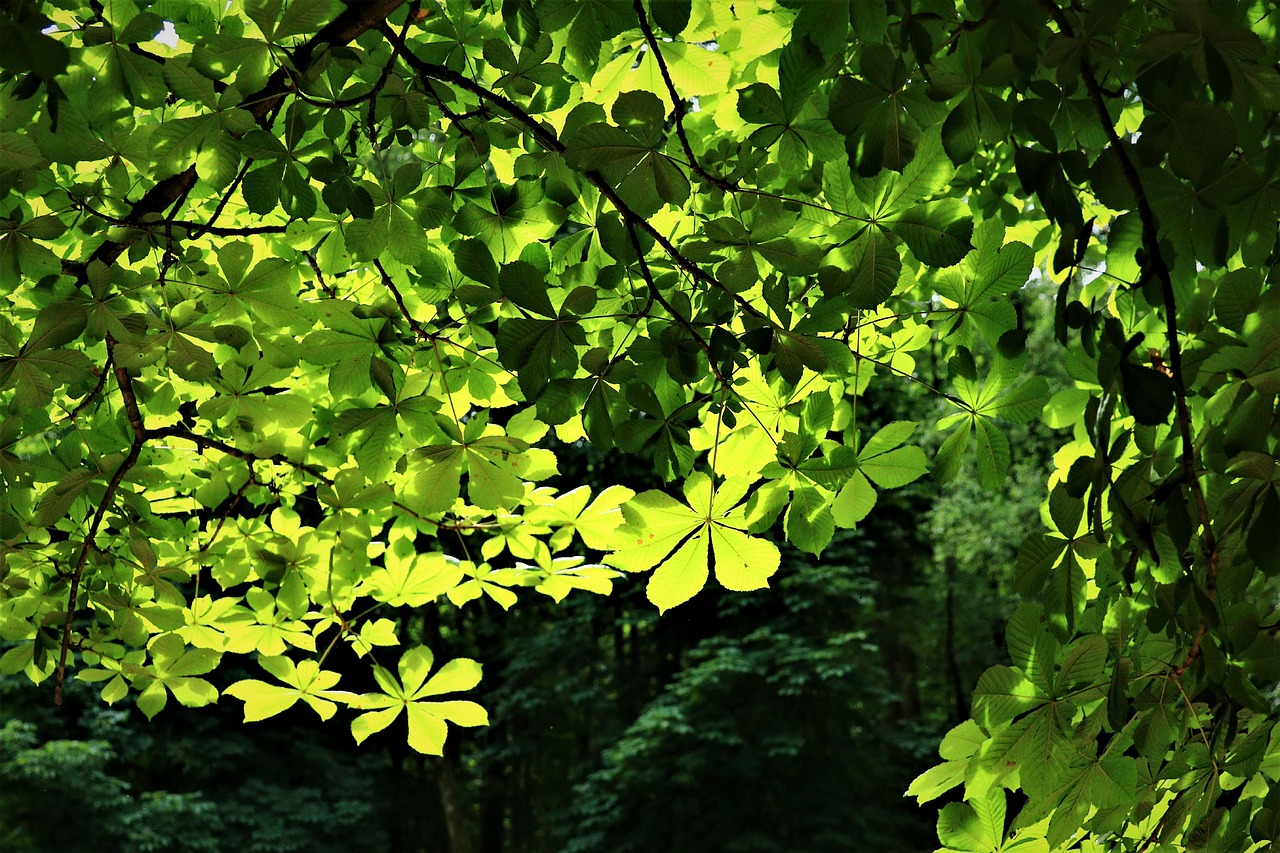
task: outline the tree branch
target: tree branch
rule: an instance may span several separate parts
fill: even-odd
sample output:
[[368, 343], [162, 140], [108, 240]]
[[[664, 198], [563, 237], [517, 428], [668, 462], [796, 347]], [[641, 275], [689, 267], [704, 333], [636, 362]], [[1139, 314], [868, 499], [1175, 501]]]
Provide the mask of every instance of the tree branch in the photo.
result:
[[[130, 377], [125, 367], [115, 364], [114, 374], [124, 402], [126, 413], [134, 435], [128, 454], [112, 474], [104, 494], [95, 511], [88, 531], [79, 551], [69, 582], [67, 610], [63, 624], [55, 682], [55, 705], [62, 705], [67, 659], [71, 643], [72, 626], [76, 611], [76, 600], [89, 553], [95, 546], [96, 536], [106, 512], [127, 472], [137, 463], [141, 450], [147, 439], [147, 435]], [[108, 335], [106, 340], [110, 362], [114, 362], [114, 339]]]
[[[320, 45], [344, 45], [384, 21], [395, 9], [404, 4], [406, 0], [370, 0], [363, 2], [352, 1], [348, 6], [309, 40], [295, 51], [292, 58], [296, 73], [303, 73], [309, 67]], [[197, 167], [193, 164], [181, 172], [157, 182], [133, 206], [121, 224], [140, 228], [148, 215], [162, 212], [187, 194], [198, 180]], [[244, 102], [253, 104], [247, 109], [261, 127], [269, 126], [268, 115], [281, 105], [291, 90], [291, 71], [282, 66], [275, 71], [259, 91], [246, 97]], [[73, 276], [82, 285], [86, 282], [88, 265], [99, 260], [109, 267], [139, 236], [133, 235], [117, 240], [108, 240], [98, 246], [87, 261], [63, 261], [62, 274]], [[202, 232], [216, 233], [204, 225]]]
[[716, 379], [724, 389], [732, 390], [732, 386], [726, 379], [718, 368], [709, 345], [686, 319], [674, 309], [661, 293], [652, 275], [634, 226], [629, 222], [627, 230], [638, 259], [641, 274], [649, 290], [650, 302], [656, 301], [664, 308], [677, 324], [687, 332], [707, 357], [710, 369]]
[[[1220, 557], [1210, 515], [1199, 479], [1196, 448], [1191, 430], [1192, 425], [1182, 364], [1182, 353], [1177, 320], [1177, 307], [1171, 272], [1161, 252], [1157, 220], [1140, 175], [1117, 132], [1107, 109], [1103, 92], [1086, 50], [1081, 57], [1081, 74], [1088, 94], [1113, 149], [1116, 153], [1122, 173], [1134, 197], [1141, 225], [1143, 247], [1147, 257], [1147, 270], [1160, 284], [1166, 324], [1165, 332], [1169, 353], [1168, 364], [1175, 391], [1175, 417], [1181, 440], [1183, 474], [1190, 490], [1202, 529], [1201, 545], [1207, 564], [1205, 590], [1210, 600], [1215, 599]], [[1064, 35], [1075, 38], [1073, 27], [1063, 11], [1051, 0], [1040, 0]], [[1198, 656], [1208, 623], [1202, 619], [1186, 659], [1174, 673], [1181, 675]]]
[[147, 231], [163, 228], [177, 227], [189, 229], [194, 237], [208, 233], [217, 236], [248, 236], [287, 233], [288, 225], [275, 225], [232, 227], [220, 227], [209, 224], [175, 219], [165, 219], [141, 221], [133, 221], [127, 218], [116, 217], [98, 210], [80, 199], [72, 203], [84, 211], [113, 225]]
[[434, 339], [435, 336], [428, 332], [411, 314], [398, 288], [379, 260], [375, 259], [373, 263], [380, 275], [385, 285], [392, 294], [401, 314], [405, 319], [412, 330], [419, 339], [428, 340]]
[[[363, 33], [383, 23], [394, 10], [405, 4], [406, 0], [349, 0], [349, 5], [312, 38], [293, 52], [293, 64], [297, 73], [303, 73], [311, 63], [318, 48], [322, 45], [345, 45]], [[245, 101], [254, 100], [254, 104], [249, 110], [260, 124], [271, 110], [280, 106], [292, 89], [292, 71], [282, 65], [268, 79], [262, 89]]]
[[98, 380], [96, 384], [76, 405], [67, 415], [67, 419], [74, 420], [102, 391], [105, 386], [107, 376], [112, 372], [113, 360], [113, 354], [109, 352], [105, 364], [100, 368], [95, 368], [98, 372]]
[[736, 190], [735, 185], [704, 170], [699, 163], [693, 151], [684, 127], [685, 104], [678, 92], [661, 51], [655, 34], [648, 20], [642, 0], [633, 0], [633, 6], [646, 42], [658, 65], [662, 77], [672, 100], [676, 121], [676, 130], [678, 138], [693, 170], [708, 182], [725, 192], [732, 192]]
[[[436, 80], [454, 85], [484, 101], [494, 104], [526, 127], [537, 142], [545, 149], [557, 154], [565, 154], [566, 148], [555, 134], [521, 107], [506, 97], [444, 66], [422, 60], [416, 56], [389, 26], [382, 24], [377, 28], [392, 44], [400, 48], [402, 57], [408, 66], [425, 81]], [[598, 172], [587, 170], [580, 173], [606, 198], [628, 223], [642, 230], [658, 243], [678, 267], [704, 286], [725, 291], [744, 312], [759, 318], [768, 319], [758, 309], [739, 294], [730, 290], [683, 255], [670, 240], [644, 217], [635, 212], [620, 198], [615, 190]]]
[[[205, 448], [213, 449], [246, 462], [251, 466], [254, 462], [264, 461], [289, 467], [306, 474], [330, 487], [334, 487], [334, 480], [317, 467], [308, 463], [294, 461], [280, 452], [269, 456], [262, 456], [235, 447], [219, 439], [202, 435], [184, 427], [173, 426], [145, 431], [147, 438], [176, 438], [192, 442], [201, 453]], [[410, 516], [419, 521], [439, 527], [440, 523], [433, 519], [423, 516], [398, 500], [394, 500], [391, 505], [401, 512]]]

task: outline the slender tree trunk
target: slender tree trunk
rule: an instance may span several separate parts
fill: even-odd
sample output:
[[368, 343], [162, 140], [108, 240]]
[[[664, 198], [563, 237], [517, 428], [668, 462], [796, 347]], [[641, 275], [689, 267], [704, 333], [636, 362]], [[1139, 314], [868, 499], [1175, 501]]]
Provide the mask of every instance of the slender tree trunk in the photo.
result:
[[505, 843], [507, 800], [509, 774], [500, 768], [494, 768], [488, 776], [482, 778], [481, 783], [483, 787], [480, 796], [480, 814], [479, 845], [480, 853], [502, 853]]
[[892, 715], [901, 721], [920, 717], [922, 703], [919, 688], [918, 664], [915, 653], [910, 644], [902, 635], [904, 631], [899, 623], [903, 595], [902, 579], [896, 567], [911, 564], [910, 555], [891, 546], [883, 554], [872, 560], [871, 576], [875, 583], [874, 594], [878, 640], [889, 686], [898, 695]]
[[965, 688], [955, 646], [954, 579], [955, 581], [955, 567], [952, 559], [946, 559], [944, 567], [945, 588], [944, 595], [945, 624], [944, 651], [953, 693], [955, 714], [955, 722], [959, 723], [969, 717], [968, 692]]
[[434, 760], [441, 805], [449, 837], [451, 853], [475, 853], [475, 848], [467, 822], [460, 783], [457, 778], [455, 766], [457, 758], [455, 749], [450, 749], [446, 742], [445, 755]]

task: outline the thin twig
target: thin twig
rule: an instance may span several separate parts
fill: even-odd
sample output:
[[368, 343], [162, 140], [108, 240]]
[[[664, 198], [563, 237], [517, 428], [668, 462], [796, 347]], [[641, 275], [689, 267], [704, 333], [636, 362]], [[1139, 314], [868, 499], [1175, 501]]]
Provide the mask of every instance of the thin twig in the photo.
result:
[[[71, 643], [71, 637], [78, 593], [90, 551], [94, 549], [96, 536], [107, 511], [125, 475], [137, 462], [147, 437], [139, 407], [127, 369], [117, 364], [113, 370], [124, 403], [127, 417], [133, 432], [133, 439], [128, 453], [113, 473], [102, 498], [95, 511], [84, 540], [81, 545], [69, 582], [67, 610], [64, 620], [55, 680], [55, 705], [62, 705], [67, 659]], [[113, 360], [115, 340], [108, 335], [106, 340], [109, 356]]]
[[392, 294], [401, 313], [413, 331], [420, 339], [427, 340], [434, 339], [434, 335], [427, 331], [411, 314], [398, 288], [379, 260], [375, 259], [373, 263], [387, 288]]
[[253, 159], [248, 157], [226, 191], [219, 200], [213, 212], [206, 223], [197, 225], [189, 236], [194, 239], [201, 237], [207, 233], [218, 234], [213, 223], [218, 219], [231, 198], [246, 176]]
[[627, 229], [638, 258], [640, 271], [649, 291], [651, 301], [655, 301], [665, 309], [675, 323], [686, 331], [707, 357], [711, 372], [723, 388], [731, 388], [730, 384], [717, 367], [710, 347], [688, 320], [675, 310], [662, 294], [653, 277], [641, 246], [634, 226], [629, 222]]
[[691, 168], [700, 176], [724, 192], [732, 192], [736, 190], [736, 185], [709, 173], [700, 165], [693, 151], [684, 127], [685, 103], [677, 90], [659, 46], [658, 41], [648, 19], [642, 0], [633, 0], [633, 6], [650, 52], [653, 54], [672, 101], [676, 120], [675, 125], [678, 138], [687, 157]]
[[67, 416], [67, 420], [74, 420], [101, 392], [105, 386], [107, 376], [111, 373], [113, 364], [113, 353], [109, 351], [106, 362], [98, 371], [98, 380], [96, 384], [77, 404]]
[[[177, 227], [190, 229], [194, 238], [207, 233], [217, 236], [248, 236], [286, 233], [288, 225], [274, 225], [235, 227], [221, 227], [210, 224], [183, 220], [167, 219], [141, 221], [111, 215], [96, 209], [83, 200], [76, 200], [73, 204], [80, 209], [113, 225], [147, 231], [162, 227], [166, 228]], [[234, 190], [234, 184], [228, 193]]]

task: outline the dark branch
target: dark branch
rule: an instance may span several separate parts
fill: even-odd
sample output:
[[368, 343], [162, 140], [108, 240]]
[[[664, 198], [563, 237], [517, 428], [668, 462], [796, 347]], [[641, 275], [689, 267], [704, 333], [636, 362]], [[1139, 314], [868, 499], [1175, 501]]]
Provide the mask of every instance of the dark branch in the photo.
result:
[[[353, 1], [313, 37], [295, 50], [292, 59], [297, 73], [303, 73], [309, 67], [321, 45], [344, 45], [380, 23], [398, 7], [404, 4], [405, 0], [371, 0], [357, 3]], [[149, 215], [161, 213], [186, 196], [198, 180], [197, 167], [193, 164], [182, 172], [159, 181], [135, 203], [123, 221], [125, 225], [140, 226]], [[261, 90], [246, 97], [244, 102], [253, 104], [248, 109], [260, 127], [270, 127], [269, 116], [280, 107], [291, 88], [290, 72], [282, 67], [273, 73]], [[109, 240], [99, 245], [87, 262], [63, 261], [62, 273], [75, 277], [82, 285], [86, 280], [89, 263], [100, 261], [109, 266], [136, 240], [138, 235], [134, 233], [119, 240]], [[205, 226], [202, 232], [217, 233]]]
[[385, 285], [392, 294], [401, 313], [416, 336], [424, 340], [434, 339], [436, 336], [427, 331], [411, 314], [400, 291], [379, 260], [375, 259], [373, 263], [380, 275]]
[[713, 185], [725, 192], [732, 192], [737, 188], [731, 183], [709, 173], [702, 168], [693, 151], [685, 130], [683, 122], [686, 111], [684, 102], [677, 90], [646, 14], [642, 0], [633, 0], [633, 6], [649, 49], [658, 65], [662, 77], [672, 100], [675, 113], [677, 135], [691, 167], [697, 174]]
[[113, 358], [110, 352], [105, 364], [100, 368], [96, 368], [98, 372], [98, 380], [96, 384], [76, 405], [67, 416], [69, 420], [74, 420], [86, 407], [92, 403], [103, 390], [107, 377], [112, 372]]
[[686, 331], [707, 357], [710, 369], [722, 388], [732, 391], [732, 387], [718, 368], [709, 345], [698, 332], [663, 296], [653, 277], [634, 226], [629, 222], [627, 230], [638, 259], [641, 274], [648, 288], [650, 303], [655, 301], [663, 307], [678, 325]]
[[75, 205], [86, 212], [107, 222], [114, 225], [145, 230], [176, 227], [189, 229], [194, 237], [207, 233], [217, 236], [246, 236], [287, 233], [288, 225], [275, 225], [232, 227], [220, 227], [197, 222], [170, 219], [150, 220], [138, 222], [108, 214], [94, 208], [82, 201], [76, 201]]
[[[1206, 593], [1211, 600], [1216, 598], [1216, 583], [1220, 558], [1217, 544], [1199, 476], [1196, 449], [1191, 430], [1192, 420], [1188, 405], [1177, 317], [1177, 307], [1171, 272], [1161, 250], [1156, 216], [1140, 175], [1116, 130], [1106, 105], [1105, 96], [1086, 51], [1081, 57], [1081, 74], [1091, 101], [1118, 160], [1123, 175], [1134, 197], [1142, 229], [1142, 240], [1147, 259], [1145, 272], [1153, 276], [1160, 285], [1166, 324], [1166, 339], [1169, 351], [1168, 365], [1175, 392], [1175, 418], [1181, 439], [1183, 475], [1191, 492], [1202, 531], [1201, 546], [1207, 562]], [[1073, 27], [1063, 11], [1050, 0], [1041, 1], [1064, 35], [1074, 38]], [[1180, 676], [1198, 657], [1207, 624], [1202, 620], [1186, 659], [1174, 672]]]
[[[420, 60], [389, 27], [383, 24], [377, 28], [392, 44], [400, 47], [404, 60], [424, 81], [437, 80], [453, 85], [485, 101], [490, 102], [524, 125], [543, 148], [557, 154], [564, 154], [566, 148], [555, 134], [526, 111], [509, 99], [444, 66]], [[662, 248], [678, 267], [703, 286], [725, 291], [744, 312], [756, 317], [768, 319], [740, 294], [733, 292], [682, 254], [670, 240], [644, 217], [635, 212], [619, 196], [613, 187], [596, 171], [581, 172], [619, 212], [627, 222], [645, 232]]]
[[[351, 0], [348, 6], [313, 37], [294, 51], [293, 64], [298, 73], [303, 73], [313, 60], [317, 49], [322, 45], [345, 45], [363, 33], [383, 23], [393, 11], [404, 4], [406, 0]], [[254, 102], [249, 111], [261, 125], [266, 116], [274, 109], [279, 107], [292, 89], [291, 71], [282, 66], [273, 73], [261, 90], [246, 100]]]
[[[67, 610], [64, 620], [55, 680], [55, 705], [62, 704], [67, 659], [71, 643], [72, 626], [76, 611], [76, 600], [89, 554], [95, 547], [96, 536], [107, 511], [124, 477], [137, 462], [147, 436], [134, 390], [126, 368], [117, 364], [114, 368], [114, 372], [134, 436], [129, 452], [113, 473], [104, 494], [95, 511], [88, 530], [79, 551], [69, 582]], [[108, 336], [106, 340], [110, 361], [114, 361], [114, 339]]]

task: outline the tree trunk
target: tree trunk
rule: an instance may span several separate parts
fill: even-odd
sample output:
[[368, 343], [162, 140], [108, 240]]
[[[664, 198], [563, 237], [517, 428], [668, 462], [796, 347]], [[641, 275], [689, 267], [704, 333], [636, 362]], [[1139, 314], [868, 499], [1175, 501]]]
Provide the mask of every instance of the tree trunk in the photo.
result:
[[945, 562], [944, 572], [945, 584], [944, 602], [945, 614], [945, 628], [944, 651], [954, 699], [955, 723], [961, 722], [969, 717], [968, 692], [965, 688], [955, 646], [955, 629], [954, 594], [955, 570], [954, 562], [948, 558]]
[[434, 760], [441, 805], [449, 837], [451, 853], [475, 853], [475, 849], [466, 817], [461, 788], [455, 771], [456, 749], [451, 749], [446, 742], [445, 755]]

